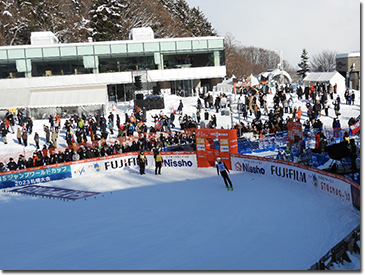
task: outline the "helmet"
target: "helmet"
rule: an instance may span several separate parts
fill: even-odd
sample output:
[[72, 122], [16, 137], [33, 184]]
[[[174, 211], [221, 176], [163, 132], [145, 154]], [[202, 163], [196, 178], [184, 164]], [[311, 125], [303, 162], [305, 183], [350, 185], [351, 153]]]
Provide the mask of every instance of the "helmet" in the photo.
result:
[[217, 159], [217, 162], [221, 162], [221, 158], [219, 156]]

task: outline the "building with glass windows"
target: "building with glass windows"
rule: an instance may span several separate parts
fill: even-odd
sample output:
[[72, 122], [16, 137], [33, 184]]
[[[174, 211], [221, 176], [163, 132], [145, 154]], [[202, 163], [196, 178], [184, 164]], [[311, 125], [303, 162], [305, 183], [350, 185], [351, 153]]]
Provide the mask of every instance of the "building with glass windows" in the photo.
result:
[[[184, 96], [192, 95], [199, 89], [210, 90], [226, 76], [224, 44], [224, 37], [198, 37], [194, 38], [142, 39], [136, 36], [130, 40], [99, 42], [88, 41], [83, 43], [58, 43], [57, 38], [50, 32], [32, 33], [31, 45], [11, 46], [0, 46], [0, 93], [10, 98], [0, 105], [0, 109], [17, 108], [21, 107], [30, 108], [29, 102], [34, 102], [34, 94], [41, 91], [47, 93], [72, 90], [73, 95], [79, 90], [83, 90], [87, 96], [87, 87], [91, 87], [95, 92], [103, 90], [107, 93], [107, 100], [122, 101], [129, 100], [134, 97], [136, 76], [142, 81], [141, 91], [159, 93], [160, 91], [170, 93], [178, 93]], [[60, 105], [56, 103], [51, 104], [51, 98], [49, 101], [37, 105]], [[13, 100], [12, 96], [29, 98], [22, 100]], [[37, 99], [42, 100], [43, 96], [38, 95]], [[74, 102], [71, 104], [81, 104], [81, 102]], [[52, 93], [47, 97], [52, 98]]]

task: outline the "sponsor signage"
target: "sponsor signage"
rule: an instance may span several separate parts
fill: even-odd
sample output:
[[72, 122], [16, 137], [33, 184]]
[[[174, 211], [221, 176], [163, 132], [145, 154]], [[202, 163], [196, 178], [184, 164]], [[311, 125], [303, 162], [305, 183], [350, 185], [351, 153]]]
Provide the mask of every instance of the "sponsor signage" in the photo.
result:
[[280, 160], [244, 155], [231, 155], [231, 163], [233, 170], [240, 171], [244, 173], [257, 174], [279, 179], [284, 179], [293, 183], [297, 183], [302, 184], [337, 197], [347, 202], [352, 203], [352, 188], [359, 190], [359, 187], [354, 183], [342, 176], [333, 174], [314, 168], [304, 166], [300, 164]]
[[68, 164], [63, 166], [46, 168], [44, 169], [28, 169], [23, 172], [14, 172], [1, 174], [0, 179], [0, 188], [14, 187], [19, 186], [25, 186], [34, 184], [38, 184], [72, 177], [71, 168]]
[[[139, 167], [137, 163], [137, 159], [138, 153], [128, 153], [120, 156], [121, 157], [110, 156], [103, 158], [96, 159], [95, 161], [85, 161], [71, 165], [72, 171], [72, 177], [76, 177], [93, 176], [100, 174], [111, 172], [128, 172], [132, 169], [138, 171]], [[175, 152], [162, 152], [163, 162], [163, 166], [167, 168], [197, 168], [197, 158], [195, 152], [192, 153], [194, 154], [177, 151]], [[155, 161], [151, 152], [145, 152], [146, 160], [146, 170], [155, 168]]]
[[29, 186], [20, 188], [12, 189], [11, 192], [19, 193], [22, 194], [33, 195], [50, 198], [54, 198], [70, 200], [75, 200], [85, 198], [90, 196], [99, 194], [98, 192], [84, 191], [68, 189], [55, 187], [40, 186], [36, 186], [32, 185], [34, 186]]

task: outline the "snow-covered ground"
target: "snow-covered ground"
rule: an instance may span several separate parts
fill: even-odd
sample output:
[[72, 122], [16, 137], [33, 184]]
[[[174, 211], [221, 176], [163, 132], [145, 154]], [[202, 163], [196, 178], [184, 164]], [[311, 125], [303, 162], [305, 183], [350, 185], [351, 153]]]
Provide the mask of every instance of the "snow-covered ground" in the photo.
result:
[[[236, 190], [227, 192], [221, 177], [217, 175], [214, 168], [194, 169], [183, 168], [179, 169], [163, 168], [161, 177], [149, 170], [142, 176], [133, 170], [128, 174], [115, 173], [92, 178], [54, 181], [46, 185], [51, 186], [100, 192], [101, 194], [83, 200], [65, 201], [0, 192], [1, 215], [1, 249], [0, 266], [2, 270], [306, 270], [355, 228], [360, 222], [360, 213], [353, 207], [327, 194], [292, 183], [280, 181], [267, 181], [263, 176], [242, 174], [233, 171], [230, 176]], [[36, 150], [32, 135], [29, 139], [30, 145], [25, 148], [17, 143], [15, 134], [9, 134], [7, 146], [0, 141], [0, 155], [17, 155], [23, 152]], [[164, 113], [169, 114], [172, 108], [177, 108], [180, 98], [184, 103], [184, 113], [191, 115], [195, 114], [197, 97], [183, 98], [166, 94]], [[360, 113], [360, 92], [356, 91], [355, 106], [341, 105], [341, 125], [346, 128], [349, 117], [357, 117]], [[352, 255], [352, 263], [332, 268], [346, 270], [360, 269], [360, 255]], [[119, 113], [123, 123], [125, 110], [131, 113], [132, 103], [114, 103], [115, 113]], [[231, 117], [217, 113], [218, 127], [231, 126]], [[40, 120], [34, 123], [34, 130], [40, 134], [42, 148], [44, 141], [43, 125], [49, 122]], [[320, 117], [326, 127], [331, 128], [334, 112], [332, 107], [329, 112], [330, 117]], [[153, 125], [151, 116], [161, 110], [148, 111], [148, 126]], [[294, 105], [302, 107], [304, 120], [306, 116], [305, 100]], [[66, 145], [62, 130], [58, 139], [59, 146]], [[343, 92], [340, 100], [344, 102]], [[233, 120], [239, 118], [235, 113]], [[268, 101], [272, 103], [270, 94]]]
[[210, 270], [306, 270], [357, 226], [360, 222], [360, 213], [355, 208], [333, 196], [293, 183], [266, 180], [264, 176], [251, 175], [234, 172], [230, 174], [235, 191], [227, 191], [222, 180], [214, 168], [195, 169], [183, 168], [179, 169], [163, 168], [162, 175], [156, 175], [149, 169], [146, 175], [139, 175], [136, 170], [128, 174], [117, 173], [86, 179], [53, 181], [48, 186], [101, 192], [101, 194], [83, 200], [65, 201], [5, 193], [0, 193], [1, 215], [2, 222], [0, 227], [2, 256], [0, 260], [1, 269], [32, 270]]

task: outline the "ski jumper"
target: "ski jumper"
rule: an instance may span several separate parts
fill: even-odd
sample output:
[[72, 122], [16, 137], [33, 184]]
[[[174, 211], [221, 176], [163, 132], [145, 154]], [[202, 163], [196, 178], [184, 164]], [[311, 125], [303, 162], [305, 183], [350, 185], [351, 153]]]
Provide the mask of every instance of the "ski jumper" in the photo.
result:
[[224, 182], [227, 188], [229, 188], [228, 184], [229, 182], [230, 187], [233, 188], [232, 183], [227, 173], [228, 169], [225, 164], [224, 162], [216, 162], [217, 172], [218, 176], [220, 173], [224, 180]]

